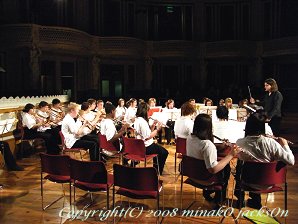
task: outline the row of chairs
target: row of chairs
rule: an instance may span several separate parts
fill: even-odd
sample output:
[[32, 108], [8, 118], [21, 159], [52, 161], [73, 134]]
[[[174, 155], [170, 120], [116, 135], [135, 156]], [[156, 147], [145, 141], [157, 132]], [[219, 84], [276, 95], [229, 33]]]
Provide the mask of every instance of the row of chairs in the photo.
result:
[[[106, 199], [107, 201], [106, 208], [109, 209], [109, 190], [113, 187], [113, 208], [115, 204], [115, 194], [123, 195], [131, 198], [140, 199], [157, 199], [157, 209], [159, 209], [159, 203], [160, 193], [163, 188], [161, 179], [159, 180], [158, 174], [155, 168], [151, 167], [129, 167], [117, 164], [112, 165], [114, 170], [113, 175], [108, 173], [104, 163], [100, 161], [85, 161], [75, 160], [66, 155], [50, 155], [43, 153], [40, 154], [41, 162], [41, 185], [42, 209], [44, 210], [65, 196], [63, 184], [69, 184], [70, 199], [70, 204], [72, 204], [72, 186], [73, 188], [73, 202], [75, 205], [76, 199], [76, 188], [86, 191], [90, 193], [91, 203], [93, 203], [92, 192], [106, 192]], [[62, 184], [63, 191], [63, 195], [44, 207], [44, 186], [43, 179], [49, 180], [53, 182]], [[117, 191], [115, 191], [115, 187], [118, 187]]]
[[[151, 160], [156, 157], [157, 158], [157, 162], [158, 174], [159, 172], [158, 160], [158, 156], [159, 155], [155, 154], [146, 155], [146, 148], [143, 140], [139, 139], [123, 137], [123, 145], [124, 143], [123, 149], [125, 150], [119, 151], [117, 148], [114, 144], [108, 141], [107, 142], [106, 136], [99, 133], [98, 135], [99, 141], [99, 148], [103, 149], [112, 153], [113, 153], [114, 157], [118, 157], [119, 159], [119, 164], [120, 164], [123, 157], [131, 161], [144, 162], [144, 166], [146, 167], [148, 161]], [[80, 153], [81, 160], [82, 160], [82, 156], [81, 152], [82, 148], [67, 148], [64, 143], [64, 137], [62, 132], [60, 130], [60, 137], [61, 137], [63, 153], [69, 152], [76, 153]]]

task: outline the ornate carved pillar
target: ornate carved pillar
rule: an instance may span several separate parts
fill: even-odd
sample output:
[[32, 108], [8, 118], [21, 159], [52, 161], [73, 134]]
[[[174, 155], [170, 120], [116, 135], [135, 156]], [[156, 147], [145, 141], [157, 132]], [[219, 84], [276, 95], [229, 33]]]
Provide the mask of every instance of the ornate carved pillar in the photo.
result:
[[38, 26], [33, 25], [32, 27], [31, 40], [30, 56], [29, 61], [29, 66], [31, 70], [31, 76], [30, 87], [34, 90], [39, 89], [40, 87], [40, 73], [39, 60], [42, 53], [42, 52], [39, 46], [39, 37]]
[[145, 89], [151, 89], [152, 76], [152, 72], [153, 60], [150, 56], [146, 56], [145, 59], [145, 86], [144, 84]]

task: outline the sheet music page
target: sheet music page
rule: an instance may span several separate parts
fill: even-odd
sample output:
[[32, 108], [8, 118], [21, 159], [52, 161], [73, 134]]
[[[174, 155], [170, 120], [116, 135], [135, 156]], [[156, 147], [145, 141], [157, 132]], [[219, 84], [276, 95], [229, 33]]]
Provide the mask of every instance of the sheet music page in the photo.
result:
[[[168, 120], [168, 114], [163, 112], [154, 112], [151, 117], [156, 120], [164, 124], [166, 124]], [[150, 126], [153, 122], [152, 119], [150, 119], [149, 122]]]
[[13, 125], [16, 120], [16, 118], [9, 118], [11, 119], [1, 120], [0, 121], [0, 134], [4, 134], [10, 131]]
[[237, 109], [229, 109], [229, 119], [232, 120], [237, 120]]
[[[228, 139], [230, 143], [235, 143], [239, 138], [243, 138], [245, 134], [244, 127], [245, 129], [245, 122], [231, 121], [217, 121], [213, 122], [213, 134], [222, 139]], [[214, 143], [221, 143], [221, 141], [220, 141], [215, 138], [214, 139]]]

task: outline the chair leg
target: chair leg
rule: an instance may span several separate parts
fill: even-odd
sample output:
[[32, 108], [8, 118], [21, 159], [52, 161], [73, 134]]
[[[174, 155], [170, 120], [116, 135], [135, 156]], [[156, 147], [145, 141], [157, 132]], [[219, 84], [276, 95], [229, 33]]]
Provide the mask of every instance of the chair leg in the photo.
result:
[[175, 172], [175, 177], [176, 175], [176, 167], [177, 157], [177, 153], [175, 151], [175, 161], [173, 162], [175, 162], [174, 166]]
[[115, 186], [113, 186], [113, 210], [115, 207]]
[[182, 204], [183, 190], [183, 175], [181, 175], [181, 179], [180, 190], [180, 210], [182, 216]]
[[107, 210], [109, 210], [109, 187], [107, 187]]
[[285, 200], [284, 204], [285, 202], [284, 208], [285, 206], [285, 211], [287, 211], [287, 182], [285, 182], [285, 188], [284, 192], [285, 196], [284, 194], [284, 202]]

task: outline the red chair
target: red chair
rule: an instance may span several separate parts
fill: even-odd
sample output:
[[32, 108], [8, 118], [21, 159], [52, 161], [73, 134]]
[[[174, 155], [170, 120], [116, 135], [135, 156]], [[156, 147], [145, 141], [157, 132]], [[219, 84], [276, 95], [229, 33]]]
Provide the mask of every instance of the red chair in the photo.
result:
[[[41, 163], [41, 189], [42, 205], [42, 209], [45, 210], [59, 200], [64, 197], [65, 197], [65, 193], [63, 185], [64, 183], [68, 183], [69, 184], [70, 194], [70, 205], [71, 203], [71, 188], [70, 167], [70, 157], [66, 155], [51, 155], [43, 153], [40, 153]], [[62, 184], [63, 195], [49, 204], [44, 207], [44, 196], [43, 179], [49, 180], [49, 181]], [[43, 176], [43, 172], [44, 173], [48, 174], [45, 176]]]
[[140, 161], [144, 162], [144, 166], [146, 167], [146, 165], [147, 161], [154, 158], [155, 156], [157, 159], [158, 173], [160, 173], [159, 171], [158, 158], [158, 154], [154, 154], [146, 155], [146, 148], [143, 140], [142, 139], [130, 138], [123, 137], [124, 146], [124, 150], [123, 154], [124, 158], [134, 161]]
[[[200, 160], [195, 158], [184, 155], [183, 156], [181, 164], [181, 182], [180, 195], [181, 211], [182, 209], [183, 187], [183, 183], [188, 184], [200, 189], [214, 191], [220, 191], [220, 193], [223, 189], [224, 183], [222, 177], [222, 172], [218, 172], [217, 174], [211, 174], [207, 169], [204, 160]], [[195, 201], [189, 205], [187, 209], [191, 207], [195, 202]], [[188, 177], [184, 182], [184, 176]], [[195, 197], [196, 199], [196, 195], [195, 193]], [[222, 200], [221, 203], [222, 205]]]
[[[265, 193], [267, 194], [266, 203], [267, 206], [268, 193], [278, 192], [280, 191], [284, 191], [284, 206], [287, 211], [287, 184], [286, 177], [287, 169], [285, 164], [281, 162], [263, 162], [249, 161], [245, 161], [242, 167], [241, 175], [240, 179], [241, 183], [241, 190], [260, 194]], [[260, 186], [266, 186], [261, 191], [260, 188], [256, 189], [255, 185]], [[277, 185], [284, 185], [284, 189], [280, 186]], [[268, 186], [273, 186], [269, 189]], [[241, 206], [241, 201], [240, 204]]]
[[74, 193], [74, 204], [75, 202], [75, 189], [78, 188], [82, 190], [87, 191], [90, 195], [91, 203], [86, 205], [84, 209], [86, 208], [94, 202], [92, 192], [106, 192], [107, 202], [107, 209], [109, 209], [109, 190], [113, 184], [113, 175], [108, 174], [104, 163], [100, 161], [83, 161], [71, 159], [70, 162], [71, 166], [71, 170], [70, 175], [73, 181]]
[[[158, 174], [155, 168], [151, 167], [138, 167], [134, 168], [116, 164], [113, 165], [114, 173], [113, 199], [113, 208], [115, 208], [115, 194], [123, 195], [124, 196], [135, 199], [156, 199], [157, 203], [157, 212], [159, 209], [160, 192], [163, 188], [162, 183], [158, 178]], [[118, 187], [117, 191], [115, 191], [115, 187]]]
[[62, 149], [62, 153], [64, 154], [68, 152], [71, 153], [75, 154], [76, 153], [80, 153], [80, 157], [82, 161], [83, 159], [82, 155], [81, 150], [86, 150], [82, 148], [67, 148], [65, 144], [65, 139], [63, 134], [62, 131], [59, 131], [60, 139], [61, 137]]
[[[104, 149], [115, 154], [113, 155], [119, 157], [119, 163], [120, 165], [122, 155], [121, 154], [121, 153], [117, 148], [112, 142], [107, 141], [106, 136], [99, 133], [98, 132], [99, 143], [99, 147], [102, 149]], [[118, 143], [119, 145], [119, 140]], [[120, 144], [119, 147], [120, 149]]]
[[181, 158], [182, 160], [182, 156], [185, 155], [186, 155], [186, 139], [184, 138], [177, 137], [176, 141], [176, 145], [175, 160], [175, 176], [176, 174], [176, 170], [177, 170], [176, 166], [177, 162], [177, 158]]

